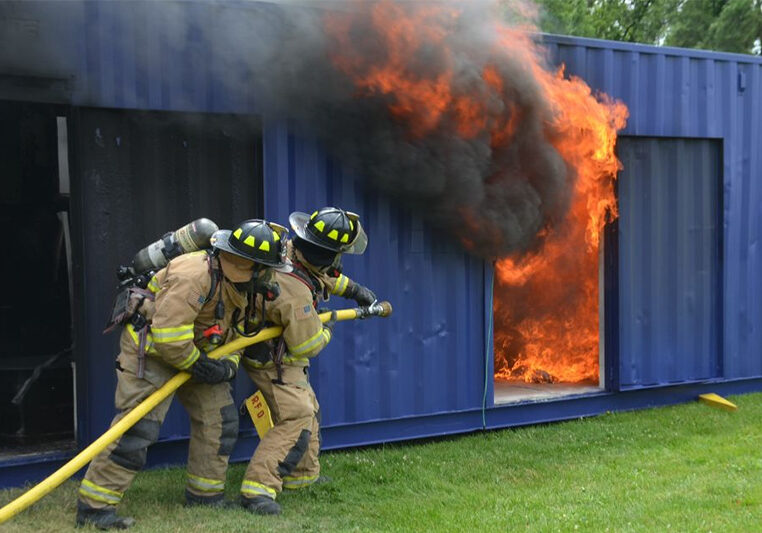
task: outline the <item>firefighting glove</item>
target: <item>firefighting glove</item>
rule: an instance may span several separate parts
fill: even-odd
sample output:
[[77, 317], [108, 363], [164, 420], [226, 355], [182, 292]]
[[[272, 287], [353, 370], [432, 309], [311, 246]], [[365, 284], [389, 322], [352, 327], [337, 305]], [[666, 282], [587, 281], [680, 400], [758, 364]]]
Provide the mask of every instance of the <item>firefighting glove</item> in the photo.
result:
[[369, 306], [377, 300], [376, 295], [368, 288], [356, 283], [352, 283], [346, 290], [344, 294], [345, 297], [355, 300], [360, 306]]
[[194, 381], [198, 383], [213, 384], [217, 384], [231, 380], [236, 377], [237, 367], [231, 360], [224, 360], [210, 359], [203, 353], [190, 369]]
[[327, 321], [323, 323], [323, 327], [328, 329], [328, 330], [332, 332], [334, 326], [337, 320], [337, 314], [335, 310], [331, 310], [331, 315], [328, 321]]

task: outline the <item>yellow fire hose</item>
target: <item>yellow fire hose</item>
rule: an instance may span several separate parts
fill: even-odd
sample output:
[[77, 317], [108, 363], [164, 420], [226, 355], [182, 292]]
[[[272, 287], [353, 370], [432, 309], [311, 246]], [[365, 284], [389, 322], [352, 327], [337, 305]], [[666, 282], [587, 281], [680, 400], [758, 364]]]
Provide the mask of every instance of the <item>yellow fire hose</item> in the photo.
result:
[[[131, 427], [177, 389], [192, 376], [186, 372], [179, 372], [101, 436], [50, 476], [19, 497], [0, 509], [0, 525], [39, 500], [73, 475], [109, 445], [121, 436]], [[241, 337], [214, 350], [207, 355], [212, 359], [240, 350], [249, 345], [268, 340], [280, 336], [282, 327], [268, 327], [252, 337]], [[393, 310], [389, 302], [381, 302], [365, 308], [344, 309], [336, 311], [338, 321], [352, 320], [372, 316], [389, 316]], [[331, 312], [326, 312], [319, 315], [322, 322], [330, 320]]]

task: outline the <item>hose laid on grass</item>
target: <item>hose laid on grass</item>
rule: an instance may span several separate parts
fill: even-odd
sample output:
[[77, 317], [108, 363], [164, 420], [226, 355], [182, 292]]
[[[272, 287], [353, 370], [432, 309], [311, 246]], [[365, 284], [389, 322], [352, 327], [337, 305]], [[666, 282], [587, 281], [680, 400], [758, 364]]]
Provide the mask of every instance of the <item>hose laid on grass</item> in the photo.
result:
[[[0, 509], [0, 524], [5, 522], [49, 493], [87, 464], [110, 444], [120, 437], [131, 427], [189, 379], [191, 375], [186, 372], [179, 372], [97, 439], [54, 473], [31, 489]], [[282, 327], [268, 327], [252, 337], [241, 337], [214, 350], [207, 355], [211, 358], [218, 358], [224, 355], [238, 351], [249, 345], [265, 341], [280, 336], [282, 332]], [[336, 310], [336, 321], [352, 320], [371, 316], [389, 316], [393, 310], [388, 302], [383, 302], [367, 307]], [[332, 312], [326, 312], [319, 315], [322, 322], [329, 321]]]

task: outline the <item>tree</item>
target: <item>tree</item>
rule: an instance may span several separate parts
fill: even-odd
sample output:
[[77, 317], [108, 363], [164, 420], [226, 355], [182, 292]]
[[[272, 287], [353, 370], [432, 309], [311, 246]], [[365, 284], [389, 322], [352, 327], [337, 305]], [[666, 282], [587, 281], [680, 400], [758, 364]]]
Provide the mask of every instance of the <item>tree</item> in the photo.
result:
[[[729, 0], [719, 14], [710, 25], [704, 39], [699, 42], [700, 47], [726, 51], [731, 52], [748, 53], [757, 45], [762, 37], [762, 0]], [[760, 53], [758, 47], [756, 53]]]
[[700, 48], [743, 53], [760, 53], [762, 45], [762, 0], [538, 0], [540, 7], [540, 26], [543, 31], [632, 42]]

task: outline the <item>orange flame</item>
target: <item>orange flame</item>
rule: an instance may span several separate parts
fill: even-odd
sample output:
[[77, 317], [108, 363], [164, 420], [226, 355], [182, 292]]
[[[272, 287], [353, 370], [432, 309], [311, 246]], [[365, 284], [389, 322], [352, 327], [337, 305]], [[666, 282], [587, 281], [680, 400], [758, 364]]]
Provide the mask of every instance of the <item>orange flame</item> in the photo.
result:
[[[336, 37], [341, 53], [334, 56], [333, 60], [338, 69], [351, 76], [359, 90], [369, 94], [394, 95], [389, 107], [392, 114], [399, 119], [410, 121], [413, 136], [420, 137], [436, 128], [442, 116], [452, 105], [453, 97], [450, 91], [452, 72], [447, 71], [432, 79], [412, 73], [408, 65], [409, 56], [423, 44], [439, 45], [447, 33], [447, 28], [457, 15], [457, 11], [440, 7], [423, 7], [415, 10], [411, 13], [390, 1], [374, 4], [371, 14], [373, 25], [384, 38], [387, 55], [386, 63], [368, 65], [364, 56], [355, 50], [351, 37], [352, 14], [334, 14], [326, 20], [326, 26], [330, 34]], [[469, 104], [464, 102], [464, 113], [469, 114]]]
[[[616, 133], [625, 126], [627, 114], [625, 106], [606, 97], [595, 98], [584, 81], [575, 77], [565, 78], [563, 66], [555, 74], [542, 69], [537, 62], [532, 62], [532, 71], [554, 109], [552, 130], [558, 133], [552, 142], [568, 165], [576, 171], [571, 209], [563, 225], [548, 231], [539, 252], [520, 258], [502, 258], [496, 264], [497, 289], [494, 306], [495, 322], [495, 378], [531, 382], [599, 382], [599, 377], [599, 249], [602, 231], [607, 221], [617, 216], [614, 182], [620, 164], [615, 155]], [[523, 38], [513, 30], [504, 28], [502, 41], [507, 48]], [[524, 36], [525, 49], [532, 49]]]
[[[607, 220], [617, 215], [614, 182], [619, 165], [614, 152], [617, 131], [624, 127], [627, 116], [626, 106], [603, 95], [596, 97], [580, 78], [565, 77], [563, 67], [552, 73], [543, 67], [543, 49], [534, 43], [526, 28], [511, 28], [496, 22], [499, 37], [490, 57], [493, 63], [484, 65], [480, 80], [467, 95], [454, 88], [455, 52], [448, 47], [447, 39], [458, 23], [459, 10], [450, 5], [400, 5], [388, 0], [365, 5], [370, 9], [373, 28], [379, 37], [384, 59], [371, 63], [352, 39], [353, 13], [331, 14], [324, 23], [337, 51], [331, 58], [336, 68], [353, 80], [358, 97], [383, 97], [392, 116], [405, 125], [411, 138], [421, 138], [445, 127], [452, 127], [461, 137], [469, 139], [485, 135], [493, 149], [508, 149], [520, 129], [524, 113], [520, 104], [504, 91], [506, 84], [499, 69], [501, 58], [521, 59], [521, 77], [533, 82], [552, 108], [544, 133], [574, 174], [566, 178], [573, 190], [571, 207], [563, 223], [542, 228], [537, 236], [542, 244], [538, 250], [520, 257], [506, 257], [497, 261], [494, 311], [495, 329], [495, 378], [547, 382], [598, 381], [598, 257], [601, 232]], [[410, 63], [422, 46], [430, 47], [449, 68], [432, 74]], [[466, 228], [476, 224], [466, 208], [460, 211]]]

